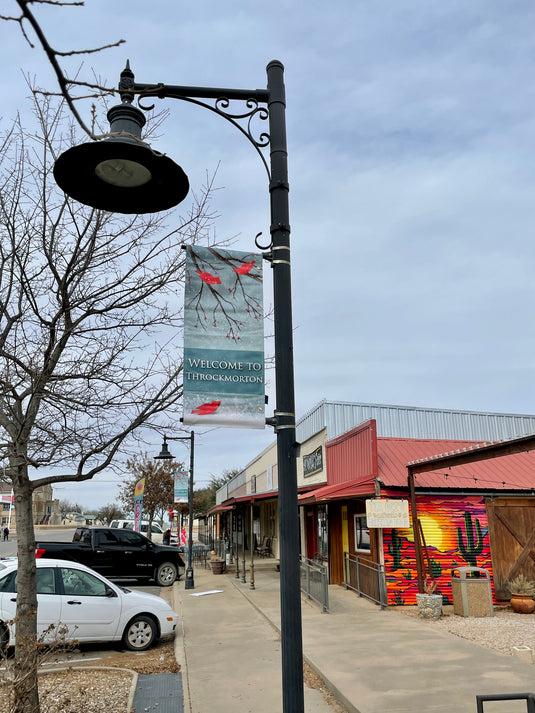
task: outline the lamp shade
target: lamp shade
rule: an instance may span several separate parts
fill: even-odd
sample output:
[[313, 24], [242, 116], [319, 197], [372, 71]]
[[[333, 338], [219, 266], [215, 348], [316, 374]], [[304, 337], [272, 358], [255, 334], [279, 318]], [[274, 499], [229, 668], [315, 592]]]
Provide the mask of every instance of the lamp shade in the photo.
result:
[[154, 457], [154, 459], [158, 459], [167, 460], [173, 459], [174, 457], [170, 452], [168, 446], [166, 437], [164, 435], [164, 440], [163, 442], [161, 451], [159, 455]]
[[172, 208], [184, 200], [189, 190], [189, 182], [184, 170], [168, 157], [152, 150], [148, 145], [125, 138], [119, 137], [92, 143], [86, 143], [70, 148], [57, 159], [54, 168], [54, 176], [58, 185], [68, 196], [97, 209], [127, 214], [142, 214], [162, 211]]

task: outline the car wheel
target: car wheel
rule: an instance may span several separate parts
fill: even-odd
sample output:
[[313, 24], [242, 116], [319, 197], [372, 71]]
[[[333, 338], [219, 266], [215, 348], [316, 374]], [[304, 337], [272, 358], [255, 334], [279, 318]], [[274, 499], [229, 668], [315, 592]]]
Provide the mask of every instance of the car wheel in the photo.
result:
[[158, 585], [163, 587], [166, 586], [170, 586], [174, 583], [177, 578], [177, 569], [176, 565], [170, 562], [165, 562], [157, 567], [155, 579]]
[[157, 626], [154, 620], [150, 617], [146, 615], [140, 615], [132, 620], [127, 626], [123, 635], [123, 643], [126, 648], [133, 651], [143, 651], [150, 647], [154, 641], [157, 635]]

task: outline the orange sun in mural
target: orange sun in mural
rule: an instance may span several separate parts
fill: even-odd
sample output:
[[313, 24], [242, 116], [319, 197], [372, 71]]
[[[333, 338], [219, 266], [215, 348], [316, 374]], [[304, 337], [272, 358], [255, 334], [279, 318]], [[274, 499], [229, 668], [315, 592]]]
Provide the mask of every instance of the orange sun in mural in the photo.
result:
[[[445, 544], [440, 522], [438, 519], [426, 514], [419, 514], [419, 518], [421, 523], [426, 545], [435, 548], [439, 550], [443, 550]], [[400, 531], [409, 541], [414, 542], [412, 529]]]

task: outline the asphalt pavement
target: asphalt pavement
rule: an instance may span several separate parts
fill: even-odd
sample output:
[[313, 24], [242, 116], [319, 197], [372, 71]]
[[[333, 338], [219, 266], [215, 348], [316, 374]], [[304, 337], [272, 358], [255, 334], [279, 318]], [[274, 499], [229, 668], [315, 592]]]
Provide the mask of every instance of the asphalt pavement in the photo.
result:
[[[487, 649], [449, 633], [436, 631], [424, 620], [407, 616], [394, 609], [382, 610], [371, 602], [342, 587], [329, 586], [330, 613], [322, 613], [318, 605], [302, 598], [303, 644], [305, 660], [322, 678], [327, 688], [349, 713], [476, 713], [476, 694], [523, 693], [535, 690], [534, 665]], [[176, 638], [176, 657], [182, 668], [185, 713], [248, 713], [276, 713], [282, 710], [280, 636], [279, 572], [257, 571], [254, 591], [232, 573], [216, 575], [201, 566], [194, 570], [194, 589], [185, 590], [183, 581], [174, 584], [173, 604], [180, 617], [180, 630]], [[310, 713], [334, 713], [335, 709], [320, 691], [305, 686], [305, 712]], [[484, 713], [520, 713], [527, 710], [526, 701], [484, 703]]]

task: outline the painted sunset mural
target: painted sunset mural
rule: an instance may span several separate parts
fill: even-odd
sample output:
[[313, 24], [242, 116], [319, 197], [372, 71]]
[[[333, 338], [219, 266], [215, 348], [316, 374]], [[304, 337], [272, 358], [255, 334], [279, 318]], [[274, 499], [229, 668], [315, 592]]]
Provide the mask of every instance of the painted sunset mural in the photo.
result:
[[[447, 497], [417, 496], [418, 515], [421, 523], [434, 577], [437, 583], [436, 593], [442, 594], [444, 604], [452, 604], [451, 579], [451, 571], [457, 567], [479, 567], [492, 571], [487, 518], [484, 500], [479, 496], [453, 498]], [[416, 604], [416, 594], [418, 590], [414, 540], [412, 528], [404, 529], [384, 530], [385, 568], [389, 605], [407, 605]]]

